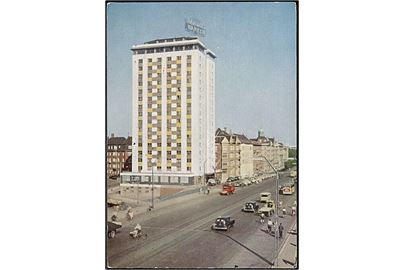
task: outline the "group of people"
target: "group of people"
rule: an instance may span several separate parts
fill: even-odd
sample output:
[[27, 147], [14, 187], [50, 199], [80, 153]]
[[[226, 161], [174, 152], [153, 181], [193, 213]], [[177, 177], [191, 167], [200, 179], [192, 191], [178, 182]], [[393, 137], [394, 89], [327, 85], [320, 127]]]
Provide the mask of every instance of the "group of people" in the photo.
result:
[[[283, 232], [284, 228], [281, 222], [278, 226], [276, 222], [273, 222], [269, 217], [267, 224], [269, 234], [272, 234], [273, 231], [279, 238], [282, 238], [283, 236]], [[262, 225], [264, 222], [265, 216], [262, 212], [260, 215]]]
[[276, 222], [274, 222], [269, 218], [267, 225], [269, 234], [272, 234], [273, 231], [275, 235], [278, 235], [278, 238], [283, 238], [283, 234], [284, 228], [281, 222], [279, 225], [278, 223], [278, 227]]

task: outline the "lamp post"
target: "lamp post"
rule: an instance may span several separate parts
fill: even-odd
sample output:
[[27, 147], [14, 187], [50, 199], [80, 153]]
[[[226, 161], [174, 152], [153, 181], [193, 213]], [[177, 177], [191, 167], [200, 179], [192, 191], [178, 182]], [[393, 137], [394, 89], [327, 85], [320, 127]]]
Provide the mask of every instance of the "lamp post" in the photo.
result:
[[151, 207], [153, 210], [154, 206], [154, 178], [153, 180], [154, 176], [154, 167], [152, 164], [152, 180], [151, 178], [152, 184], [152, 196]]
[[[278, 216], [279, 198], [278, 190], [279, 182], [279, 173], [271, 163], [265, 156], [260, 156], [260, 157], [265, 159], [266, 161], [270, 166], [276, 173], [276, 204], [275, 209], [276, 207], [275, 216], [275, 223], [277, 227], [278, 225]], [[277, 268], [278, 264], [278, 237], [276, 234], [277, 229], [275, 229], [275, 248], [276, 252], [275, 265]]]

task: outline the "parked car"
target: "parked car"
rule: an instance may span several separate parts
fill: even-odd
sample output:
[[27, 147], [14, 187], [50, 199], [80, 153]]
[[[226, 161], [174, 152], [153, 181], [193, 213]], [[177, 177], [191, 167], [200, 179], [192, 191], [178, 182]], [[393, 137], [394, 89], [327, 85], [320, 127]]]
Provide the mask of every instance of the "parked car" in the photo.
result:
[[246, 179], [241, 181], [241, 186], [248, 186], [252, 183], [248, 180]]
[[208, 179], [207, 184], [210, 186], [215, 186], [217, 183], [215, 179]]
[[233, 218], [232, 220], [230, 216], [221, 216], [217, 218], [213, 224], [212, 223], [211, 229], [216, 230], [228, 230], [232, 227], [234, 227], [235, 221]]
[[244, 207], [242, 209], [243, 212], [254, 212], [258, 211], [259, 207], [258, 203], [254, 201], [250, 201], [246, 203], [245, 203]]

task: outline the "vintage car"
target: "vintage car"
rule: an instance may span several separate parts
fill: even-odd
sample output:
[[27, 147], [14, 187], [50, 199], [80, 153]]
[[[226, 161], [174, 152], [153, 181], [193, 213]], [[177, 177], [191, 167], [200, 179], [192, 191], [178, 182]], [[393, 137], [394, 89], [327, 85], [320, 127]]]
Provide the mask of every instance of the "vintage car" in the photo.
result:
[[227, 183], [223, 185], [222, 191], [220, 191], [220, 195], [227, 195], [234, 194], [235, 192], [235, 186], [236, 185]]
[[280, 186], [279, 187], [279, 194], [286, 195], [292, 195], [295, 191], [295, 182], [291, 181], [293, 182], [286, 183]]
[[269, 200], [269, 201], [265, 203], [265, 205], [258, 210], [258, 214], [262, 214], [262, 213], [267, 216], [270, 216], [274, 214], [275, 212], [275, 204], [273, 200]]
[[248, 201], [250, 202], [245, 203], [244, 208], [243, 206], [242, 211], [247, 212], [256, 212], [258, 210], [259, 206], [257, 202], [253, 201]]
[[114, 238], [119, 229], [122, 227], [122, 223], [121, 222], [113, 221], [108, 221], [107, 224], [108, 238]]
[[119, 206], [123, 204], [124, 203], [120, 200], [109, 198], [107, 200], [107, 205], [108, 207]]
[[207, 185], [211, 186], [215, 186], [217, 183], [218, 182], [214, 179], [208, 179], [207, 184]]
[[262, 202], [267, 203], [271, 198], [271, 193], [269, 192], [264, 192], [260, 193], [260, 202]]
[[212, 225], [211, 228], [213, 230], [226, 230], [226, 231], [232, 227], [234, 227], [235, 220], [233, 218], [232, 220], [230, 216], [219, 216]]

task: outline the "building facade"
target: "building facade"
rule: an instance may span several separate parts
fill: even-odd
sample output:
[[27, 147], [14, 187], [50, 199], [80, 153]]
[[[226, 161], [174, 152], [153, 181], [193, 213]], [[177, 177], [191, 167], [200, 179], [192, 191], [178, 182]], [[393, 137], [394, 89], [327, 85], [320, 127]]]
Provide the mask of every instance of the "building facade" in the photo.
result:
[[134, 143], [132, 154], [132, 172], [123, 175], [122, 182], [131, 181], [150, 182], [153, 173], [153, 182], [166, 184], [192, 184], [201, 181], [205, 174], [214, 174], [215, 162], [215, 143], [214, 139], [215, 129], [215, 55], [196, 37], [180, 37], [178, 38], [160, 39], [151, 41], [132, 47], [133, 83], [133, 117], [132, 124]]
[[216, 139], [218, 142], [218, 147], [220, 144], [220, 152], [217, 150], [218, 155], [221, 155], [221, 169], [220, 173], [217, 173], [217, 178], [223, 182], [224, 182], [230, 177], [240, 176], [240, 146], [239, 148], [240, 143], [238, 138], [234, 135], [233, 135], [231, 131], [226, 129], [223, 130], [218, 128], [215, 133]]
[[269, 138], [265, 136], [262, 130], [259, 129], [257, 138], [251, 139], [253, 146], [253, 168], [254, 174], [270, 173], [274, 172], [267, 162], [263, 157], [265, 157], [274, 166], [276, 170], [280, 170], [284, 169], [286, 160], [288, 159], [288, 147], [284, 146], [282, 143], [278, 142], [273, 138]]
[[253, 144], [245, 135], [241, 134], [235, 134], [239, 142], [240, 156], [240, 176], [241, 178], [245, 178], [252, 177], [254, 173], [253, 166]]
[[124, 165], [127, 160], [130, 156], [132, 152], [132, 137], [124, 138], [126, 137], [116, 137], [112, 133], [111, 136], [107, 138], [107, 176], [110, 178], [114, 178], [119, 176], [124, 169]]

